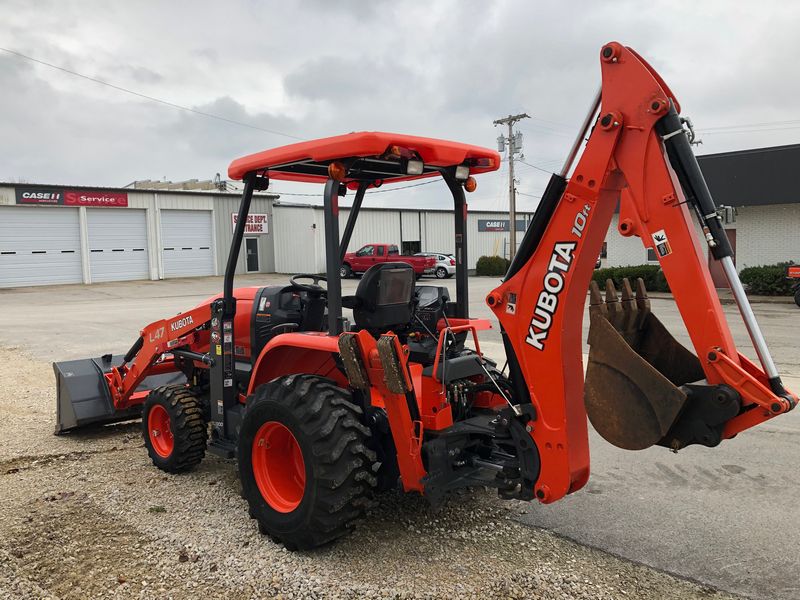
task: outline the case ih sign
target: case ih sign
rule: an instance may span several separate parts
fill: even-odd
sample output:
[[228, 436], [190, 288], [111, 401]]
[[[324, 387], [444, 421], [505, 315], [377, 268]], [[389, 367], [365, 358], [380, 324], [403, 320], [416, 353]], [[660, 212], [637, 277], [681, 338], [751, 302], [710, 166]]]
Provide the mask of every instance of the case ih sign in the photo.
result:
[[[509, 232], [509, 219], [478, 219], [478, 232]], [[516, 220], [516, 231], [525, 231], [526, 225], [524, 220]]]
[[80, 206], [103, 207], [128, 207], [128, 202], [127, 192], [115, 192], [82, 190], [18, 187], [16, 191], [16, 204], [25, 204]]
[[[248, 235], [268, 234], [268, 214], [254, 214], [252, 213], [248, 215], [244, 233]], [[231, 213], [232, 225], [232, 233], [235, 229], [238, 215], [235, 213]]]

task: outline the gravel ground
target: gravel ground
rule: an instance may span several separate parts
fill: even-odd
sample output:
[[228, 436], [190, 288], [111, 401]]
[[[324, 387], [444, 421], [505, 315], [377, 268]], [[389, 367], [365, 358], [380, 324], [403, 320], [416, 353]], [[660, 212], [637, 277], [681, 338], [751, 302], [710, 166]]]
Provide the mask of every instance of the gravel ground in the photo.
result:
[[53, 436], [55, 397], [51, 365], [28, 358], [20, 349], [0, 348], [0, 432], [4, 441], [0, 448], [0, 598], [193, 598], [202, 596], [232, 598], [502, 598], [506, 599], [619, 598], [728, 598], [732, 597], [517, 523], [515, 518], [525, 511], [544, 510], [537, 505], [499, 501], [491, 491], [473, 491], [454, 497], [445, 507], [433, 512], [421, 498], [387, 493], [351, 536], [327, 548], [308, 553], [291, 553], [258, 534], [240, 497], [234, 464], [210, 456], [192, 474], [175, 476], [161, 473], [149, 463], [137, 424], [125, 424], [87, 435]]

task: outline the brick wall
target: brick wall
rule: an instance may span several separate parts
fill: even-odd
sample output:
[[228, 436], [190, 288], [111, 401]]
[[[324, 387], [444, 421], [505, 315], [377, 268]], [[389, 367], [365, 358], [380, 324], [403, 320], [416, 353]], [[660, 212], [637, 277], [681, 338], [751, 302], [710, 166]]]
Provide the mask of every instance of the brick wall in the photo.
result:
[[800, 262], [800, 204], [784, 204], [756, 207], [738, 207], [735, 226], [737, 233], [737, 250], [736, 262], [739, 269], [749, 266], [755, 266], [788, 261]]

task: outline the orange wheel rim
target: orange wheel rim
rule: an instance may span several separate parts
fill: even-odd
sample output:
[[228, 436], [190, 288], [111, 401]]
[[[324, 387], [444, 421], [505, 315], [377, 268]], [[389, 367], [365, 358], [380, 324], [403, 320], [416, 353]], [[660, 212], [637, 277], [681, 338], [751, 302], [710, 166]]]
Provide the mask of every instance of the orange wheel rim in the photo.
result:
[[156, 404], [150, 409], [148, 417], [148, 427], [149, 437], [152, 447], [159, 456], [163, 458], [167, 458], [172, 454], [174, 447], [174, 440], [170, 422], [170, 417], [166, 409], [161, 405]]
[[288, 513], [297, 508], [303, 498], [306, 480], [304, 460], [300, 446], [293, 434], [285, 425], [276, 421], [268, 421], [261, 426], [255, 436], [252, 447], [252, 465], [255, 481], [264, 500], [277, 512]]

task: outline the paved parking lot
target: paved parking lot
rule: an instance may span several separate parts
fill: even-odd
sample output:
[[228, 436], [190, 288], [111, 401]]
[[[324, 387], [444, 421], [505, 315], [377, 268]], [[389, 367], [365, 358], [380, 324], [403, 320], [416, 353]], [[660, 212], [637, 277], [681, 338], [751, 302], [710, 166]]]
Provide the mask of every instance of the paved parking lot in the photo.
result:
[[[592, 434], [593, 476], [587, 488], [552, 506], [526, 505], [514, 518], [526, 526], [546, 529], [586, 545], [736, 593], [759, 598], [797, 598], [800, 594], [796, 576], [800, 529], [794, 510], [800, 478], [796, 460], [800, 454], [800, 413], [796, 412], [749, 431], [715, 449], [690, 448], [676, 455], [660, 448], [637, 452], [620, 451]], [[0, 290], [5, 317], [0, 333], [0, 347], [17, 348], [36, 361], [53, 361], [125, 351], [138, 335], [139, 328], [151, 321], [184, 310], [219, 291], [220, 278]], [[755, 309], [787, 384], [796, 391], [800, 388], [800, 346], [796, 340], [800, 309], [790, 304], [755, 304]], [[689, 342], [672, 301], [653, 299], [653, 309], [680, 341]], [[471, 278], [471, 315], [490, 317], [482, 298], [498, 281], [490, 278]], [[734, 306], [726, 306], [735, 339], [744, 353], [754, 355]], [[259, 285], [286, 281], [279, 275], [237, 277], [237, 285]], [[503, 351], [496, 331], [486, 333], [487, 349], [496, 354]], [[345, 291], [354, 289], [357, 281], [345, 281]]]

